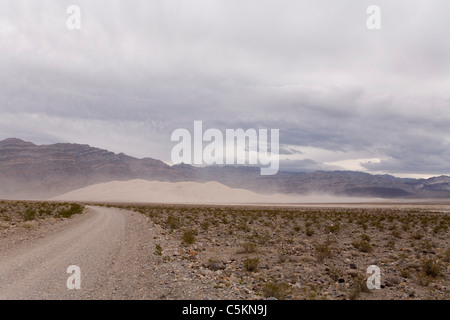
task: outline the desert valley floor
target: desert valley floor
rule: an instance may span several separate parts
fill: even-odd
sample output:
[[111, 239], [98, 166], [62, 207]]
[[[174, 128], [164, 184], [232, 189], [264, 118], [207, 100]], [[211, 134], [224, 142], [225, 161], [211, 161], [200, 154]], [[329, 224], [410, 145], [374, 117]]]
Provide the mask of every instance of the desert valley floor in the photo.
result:
[[[450, 221], [450, 202], [424, 202], [281, 205], [209, 205], [82, 203], [10, 201], [0, 201], [0, 298], [57, 299], [276, 299], [429, 299], [448, 300], [450, 296], [449, 276], [450, 262], [449, 229]], [[82, 286], [80, 290], [68, 290], [66, 268], [70, 265], [79, 265], [82, 271]], [[380, 267], [381, 289], [367, 289], [367, 268], [372, 265]]]

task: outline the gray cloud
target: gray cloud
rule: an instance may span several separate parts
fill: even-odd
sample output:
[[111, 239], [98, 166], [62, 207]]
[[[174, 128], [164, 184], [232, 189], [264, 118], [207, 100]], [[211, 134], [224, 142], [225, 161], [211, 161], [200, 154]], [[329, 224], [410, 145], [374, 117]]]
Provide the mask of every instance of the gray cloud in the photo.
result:
[[[449, 174], [450, 109], [450, 43], [448, 39], [450, 3], [446, 0], [414, 1], [376, 1], [382, 11], [382, 30], [370, 31], [366, 29], [366, 8], [374, 1], [226, 0], [196, 1], [61, 1], [3, 0], [0, 4], [0, 138], [15, 136], [39, 143], [65, 141], [85, 143], [138, 156], [149, 156], [170, 161], [170, 133], [178, 127], [192, 128], [194, 120], [203, 120], [205, 127], [230, 128], [279, 128], [282, 145], [310, 147], [332, 151], [364, 154], [368, 158], [380, 158], [380, 162], [362, 164], [369, 172]], [[78, 31], [67, 30], [65, 9], [69, 4], [78, 4], [82, 10], [82, 28]], [[331, 168], [305, 154], [305, 159], [291, 159], [282, 163], [285, 169], [314, 168]], [[299, 155], [288, 148], [281, 153], [285, 156]]]
[[284, 170], [294, 172], [312, 172], [320, 170], [323, 171], [327, 171], [344, 170], [342, 167], [336, 166], [325, 165], [319, 162], [309, 159], [303, 159], [301, 160], [282, 160], [280, 163], [280, 167], [284, 168]]

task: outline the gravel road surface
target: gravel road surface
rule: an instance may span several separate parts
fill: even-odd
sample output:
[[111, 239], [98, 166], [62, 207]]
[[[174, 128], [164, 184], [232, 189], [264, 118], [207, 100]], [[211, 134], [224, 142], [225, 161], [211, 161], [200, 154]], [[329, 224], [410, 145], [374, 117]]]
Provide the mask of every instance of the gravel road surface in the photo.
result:
[[[125, 212], [117, 209], [98, 207], [89, 207], [86, 213], [54, 234], [30, 241], [25, 241], [19, 245], [0, 251], [0, 299], [81, 299], [95, 297], [106, 287], [109, 281], [108, 277], [113, 265], [117, 263], [116, 258], [123, 245], [126, 232], [126, 220], [131, 218], [126, 216]], [[81, 273], [81, 290], [74, 289], [68, 290], [67, 281], [71, 274], [67, 273], [67, 268], [72, 265], [79, 266]]]

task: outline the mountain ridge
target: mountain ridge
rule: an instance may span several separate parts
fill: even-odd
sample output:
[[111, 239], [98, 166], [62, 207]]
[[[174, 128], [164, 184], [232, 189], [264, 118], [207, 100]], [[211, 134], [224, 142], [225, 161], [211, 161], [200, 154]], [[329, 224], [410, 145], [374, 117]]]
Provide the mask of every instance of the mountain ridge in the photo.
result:
[[39, 145], [16, 138], [8, 138], [0, 142], [0, 198], [40, 199], [57, 196], [77, 189], [100, 183], [115, 181], [126, 181], [136, 179], [175, 182], [192, 181], [201, 182], [216, 181], [232, 188], [241, 188], [260, 193], [303, 194], [322, 192], [329, 194], [346, 196], [396, 198], [450, 198], [450, 176], [443, 175], [425, 179], [399, 178], [388, 174], [374, 175], [364, 172], [350, 171], [280, 172], [273, 176], [261, 176], [257, 167], [215, 166], [199, 167], [183, 164], [170, 166], [162, 161], [148, 157], [140, 159], [121, 153], [117, 154], [110, 151], [83, 144], [61, 143], [46, 145]]

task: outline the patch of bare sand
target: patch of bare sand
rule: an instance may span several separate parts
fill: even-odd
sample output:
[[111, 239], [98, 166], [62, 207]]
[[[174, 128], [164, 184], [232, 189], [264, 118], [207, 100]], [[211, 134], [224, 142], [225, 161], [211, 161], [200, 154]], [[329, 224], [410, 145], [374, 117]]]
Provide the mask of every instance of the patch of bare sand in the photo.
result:
[[377, 199], [368, 199], [345, 197], [340, 197], [322, 194], [305, 195], [299, 196], [279, 194], [259, 194], [245, 189], [229, 187], [217, 182], [208, 182], [204, 183], [196, 182], [169, 182], [138, 180], [132, 180], [130, 181], [117, 181], [98, 184], [76, 190], [51, 199], [52, 200], [63, 201], [103, 202], [126, 203], [161, 203], [224, 204], [286, 204], [309, 203], [347, 203], [358, 202], [377, 201]]

